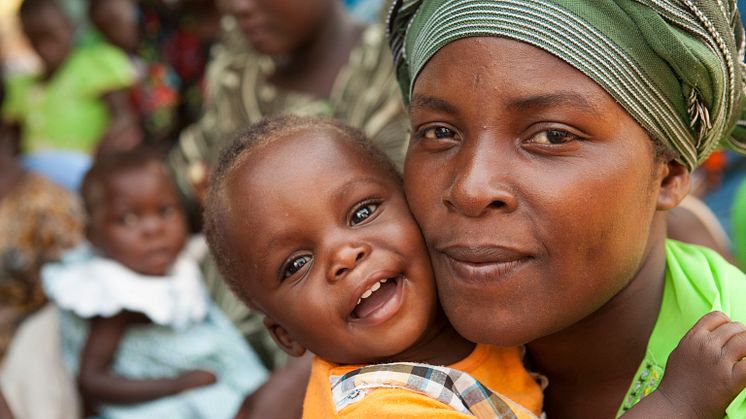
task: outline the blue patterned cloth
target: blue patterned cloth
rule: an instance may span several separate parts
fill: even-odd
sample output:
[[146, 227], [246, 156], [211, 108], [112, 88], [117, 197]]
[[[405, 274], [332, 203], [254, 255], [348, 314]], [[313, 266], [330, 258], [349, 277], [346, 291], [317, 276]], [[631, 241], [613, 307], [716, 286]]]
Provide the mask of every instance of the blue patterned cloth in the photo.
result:
[[[212, 303], [205, 320], [178, 331], [168, 327], [153, 324], [133, 326], [125, 334], [120, 344], [112, 369], [118, 376], [135, 379], [159, 379], [173, 377], [190, 370], [201, 369], [213, 372], [218, 377], [215, 384], [195, 389], [177, 395], [140, 404], [123, 406], [105, 405], [100, 406], [99, 417], [115, 419], [152, 418], [187, 419], [218, 419], [234, 417], [244, 398], [262, 384], [267, 379], [267, 372], [231, 323]], [[80, 353], [87, 337], [88, 321], [68, 311], [60, 310], [61, 347], [65, 364], [74, 373], [78, 373]]]

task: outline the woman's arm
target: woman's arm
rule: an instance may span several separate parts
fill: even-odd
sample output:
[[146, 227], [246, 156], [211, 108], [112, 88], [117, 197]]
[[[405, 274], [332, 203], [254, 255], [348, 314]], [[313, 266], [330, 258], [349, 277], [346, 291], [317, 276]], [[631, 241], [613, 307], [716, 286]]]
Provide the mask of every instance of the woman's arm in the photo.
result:
[[137, 322], [138, 315], [132, 313], [124, 312], [109, 318], [97, 317], [91, 320], [89, 335], [82, 353], [81, 364], [78, 382], [81, 394], [86, 401], [96, 403], [126, 404], [144, 402], [176, 394], [189, 389], [214, 383], [216, 379], [212, 373], [197, 370], [188, 372], [174, 378], [143, 380], [126, 379], [115, 375], [110, 368], [122, 337], [128, 327]]

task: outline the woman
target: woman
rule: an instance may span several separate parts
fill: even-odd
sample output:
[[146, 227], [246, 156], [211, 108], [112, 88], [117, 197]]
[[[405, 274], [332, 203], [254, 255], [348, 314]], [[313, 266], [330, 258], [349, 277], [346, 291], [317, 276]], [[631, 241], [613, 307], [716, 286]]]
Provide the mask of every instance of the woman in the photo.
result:
[[[390, 19], [390, 36], [400, 84], [409, 106], [412, 134], [405, 165], [405, 185], [409, 201], [430, 249], [442, 304], [457, 330], [468, 339], [500, 345], [526, 344], [531, 365], [549, 378], [544, 404], [549, 417], [608, 417], [621, 414], [658, 386], [669, 354], [687, 330], [705, 313], [719, 309], [735, 320], [746, 321], [746, 277], [710, 250], [666, 240], [666, 213], [687, 195], [690, 173], [723, 139], [738, 150], [746, 151], [743, 132], [733, 130], [742, 108], [742, 30], [734, 1], [530, 0], [448, 0], [404, 1], [395, 3]], [[740, 393], [726, 411], [731, 418], [746, 415], [746, 392]], [[742, 354], [726, 353], [740, 372], [746, 368]], [[731, 324], [741, 342], [746, 338], [744, 325]]]

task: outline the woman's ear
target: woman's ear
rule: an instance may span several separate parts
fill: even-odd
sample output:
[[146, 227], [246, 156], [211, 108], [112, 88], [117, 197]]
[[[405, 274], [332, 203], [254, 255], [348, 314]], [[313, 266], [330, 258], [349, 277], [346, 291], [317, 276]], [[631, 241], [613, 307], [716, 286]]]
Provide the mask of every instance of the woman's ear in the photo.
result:
[[263, 322], [270, 333], [273, 339], [278, 345], [282, 349], [288, 354], [295, 357], [300, 357], [306, 352], [306, 348], [298, 343], [282, 326], [273, 319], [265, 315]]
[[657, 204], [657, 210], [669, 210], [677, 206], [689, 192], [690, 186], [690, 176], [689, 169], [680, 163], [674, 160], [670, 160], [660, 169], [663, 170]]

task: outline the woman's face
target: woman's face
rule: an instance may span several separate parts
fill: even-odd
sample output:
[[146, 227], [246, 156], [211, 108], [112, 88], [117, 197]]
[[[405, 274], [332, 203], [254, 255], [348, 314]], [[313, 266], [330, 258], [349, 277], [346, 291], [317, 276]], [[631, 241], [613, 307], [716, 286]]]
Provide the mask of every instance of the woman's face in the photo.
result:
[[221, 9], [235, 17], [241, 29], [254, 49], [261, 53], [271, 55], [290, 53], [303, 46], [323, 22], [324, 18], [330, 11], [330, 1], [326, 0], [222, 0]]
[[405, 184], [410, 206], [423, 231], [430, 251], [442, 305], [456, 329], [468, 339], [502, 345], [522, 344], [567, 328], [597, 310], [628, 284], [641, 267], [650, 249], [651, 228], [671, 166], [655, 157], [654, 146], [646, 132], [595, 82], [554, 56], [527, 44], [500, 38], [466, 38], [445, 46], [431, 59], [415, 82], [410, 110], [412, 133], [405, 166]]

